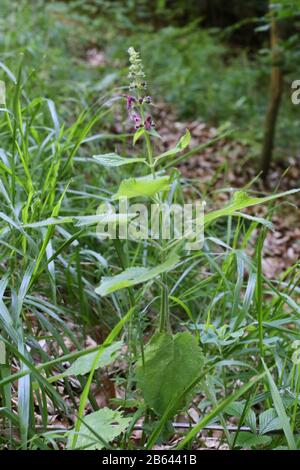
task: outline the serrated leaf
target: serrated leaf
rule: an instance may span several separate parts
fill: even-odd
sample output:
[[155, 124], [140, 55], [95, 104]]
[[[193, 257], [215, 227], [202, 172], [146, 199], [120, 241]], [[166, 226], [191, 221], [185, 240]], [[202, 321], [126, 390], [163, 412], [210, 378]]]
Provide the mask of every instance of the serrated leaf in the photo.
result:
[[275, 430], [282, 429], [282, 427], [278, 418], [278, 416], [275, 410], [276, 409], [271, 408], [271, 409], [265, 411], [259, 415], [259, 432], [260, 434], [264, 434]]
[[[142, 390], [145, 402], [148, 406], [154, 410], [157, 415], [163, 415], [171, 401], [182, 395], [194, 378], [198, 376], [204, 364], [204, 357], [196, 339], [188, 332], [178, 333], [174, 336], [167, 333], [158, 333], [154, 335], [146, 347], [144, 353], [144, 367], [141, 360], [137, 363], [136, 372], [138, 386]], [[183, 407], [185, 403], [180, 403], [178, 407]], [[173, 409], [174, 413], [179, 410]]]
[[271, 443], [272, 439], [268, 436], [257, 435], [249, 432], [240, 432], [238, 436], [236, 441], [236, 445], [243, 448], [249, 448], [265, 446]]
[[170, 180], [169, 176], [161, 176], [154, 179], [152, 175], [147, 175], [149, 176], [138, 178], [131, 178], [123, 180], [119, 188], [117, 193], [113, 197], [114, 200], [122, 197], [131, 198], [141, 196], [150, 197], [157, 193], [170, 189]]
[[107, 153], [109, 154], [95, 155], [93, 157], [97, 162], [106, 167], [117, 167], [134, 163], [146, 163], [146, 160], [141, 158], [128, 158], [122, 157], [114, 153]]
[[115, 276], [109, 277], [102, 277], [99, 287], [94, 291], [101, 296], [105, 296], [118, 290], [130, 287], [138, 284], [143, 283], [155, 278], [162, 273], [171, 270], [179, 262], [180, 258], [176, 253], [172, 253], [165, 262], [153, 268], [137, 267], [127, 269], [121, 273]]
[[[104, 449], [105, 445], [104, 442], [110, 443], [124, 432], [131, 422], [131, 418], [124, 418], [121, 412], [110, 409], [106, 407], [84, 417], [80, 433], [79, 433], [75, 449], [94, 450]], [[68, 448], [71, 449], [72, 436], [71, 432], [68, 442]], [[84, 425], [85, 422], [87, 426]]]
[[[91, 370], [94, 361], [99, 351], [95, 351], [91, 353], [78, 358], [60, 377], [63, 377], [73, 375], [83, 375], [87, 373]], [[95, 370], [101, 367], [104, 367], [110, 364], [119, 356], [121, 348], [123, 344], [122, 340], [117, 342], [113, 343], [104, 350], [99, 360]]]

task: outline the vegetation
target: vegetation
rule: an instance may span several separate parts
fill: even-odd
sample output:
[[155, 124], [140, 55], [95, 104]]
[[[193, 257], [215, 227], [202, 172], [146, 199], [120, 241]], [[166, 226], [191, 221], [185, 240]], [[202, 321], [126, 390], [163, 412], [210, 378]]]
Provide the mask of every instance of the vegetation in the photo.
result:
[[[291, 101], [291, 83], [300, 72], [295, 63], [299, 38], [298, 11], [286, 4], [272, 23], [289, 18], [292, 25], [281, 52], [287, 60], [280, 81], [281, 110], [269, 111], [269, 150], [275, 149], [274, 161], [263, 151], [269, 172], [277, 175], [267, 190], [260, 178], [264, 118], [267, 108], [270, 68], [281, 74], [268, 43], [269, 26], [268, 5], [249, 0], [245, 18], [235, 2], [225, 24], [219, 22], [220, 2], [176, 2], [174, 10], [165, 2], [113, 2], [105, 1], [37, 2], [1, 0], [0, 29], [2, 100], [0, 118], [0, 448], [14, 450], [151, 449], [155, 448], [192, 449], [206, 448], [213, 439], [214, 449], [300, 449], [300, 414], [299, 259], [281, 265], [278, 276], [269, 275], [265, 262], [265, 247], [276, 228], [276, 218], [285, 219], [299, 231], [298, 194], [300, 174], [289, 181], [289, 156], [297, 157], [299, 110]], [[159, 211], [151, 218], [152, 207], [191, 206], [200, 200], [205, 213], [195, 233], [178, 234], [174, 228], [168, 237], [160, 230], [155, 238], [146, 224], [165, 221]], [[257, 176], [234, 185], [226, 179], [234, 164], [244, 171], [241, 160], [232, 160], [225, 147], [242, 145]], [[196, 158], [205, 159], [210, 148], [215, 156], [226, 155], [210, 179], [202, 181], [192, 173], [187, 174], [185, 165]], [[193, 133], [183, 119], [215, 127], [207, 139]], [[239, 30], [245, 26], [252, 31], [251, 45], [239, 41]], [[117, 212], [123, 199], [129, 201], [131, 211], [121, 214]], [[129, 226], [131, 237], [121, 235], [123, 229]], [[109, 227], [117, 236], [107, 238]], [[286, 252], [293, 247], [283, 240]], [[192, 212], [192, 221], [197, 220], [197, 212]], [[217, 437], [209, 426], [218, 429]]]

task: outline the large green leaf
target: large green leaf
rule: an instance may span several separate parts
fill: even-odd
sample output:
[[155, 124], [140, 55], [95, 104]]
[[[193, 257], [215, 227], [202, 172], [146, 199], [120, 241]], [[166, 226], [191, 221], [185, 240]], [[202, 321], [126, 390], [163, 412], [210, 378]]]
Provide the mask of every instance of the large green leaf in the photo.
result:
[[103, 277], [99, 286], [96, 290], [96, 293], [102, 296], [110, 294], [118, 290], [130, 287], [138, 284], [143, 283], [155, 278], [162, 273], [171, 270], [179, 261], [179, 257], [174, 251], [168, 258], [165, 262], [153, 268], [137, 267], [129, 268], [119, 274], [115, 276], [109, 277]]
[[[174, 336], [167, 333], [156, 333], [146, 347], [144, 353], [144, 366], [141, 359], [137, 364], [136, 371], [137, 381], [139, 386], [142, 391], [146, 404], [155, 411], [158, 415], [163, 415], [171, 401], [182, 395], [195, 377], [199, 376], [204, 363], [204, 358], [201, 350], [195, 338], [187, 332], [182, 333], [178, 333]], [[177, 405], [178, 408], [183, 407], [185, 403], [182, 402]], [[173, 410], [174, 414], [178, 409]]]
[[134, 163], [146, 163], [146, 160], [141, 158], [128, 158], [122, 157], [114, 153], [107, 153], [109, 154], [95, 155], [93, 157], [97, 162], [106, 167], [117, 167]]
[[[105, 446], [105, 442], [111, 442], [127, 429], [132, 418], [124, 418], [121, 412], [109, 409], [105, 407], [83, 418], [83, 422], [77, 441], [75, 449], [94, 450], [103, 449]], [[72, 436], [72, 431], [69, 437], [68, 446], [69, 450], [71, 448]]]
[[162, 191], [169, 190], [170, 186], [170, 176], [158, 176], [154, 179], [152, 175], [148, 176], [139, 178], [131, 178], [123, 180], [119, 187], [118, 191], [113, 197], [113, 199], [118, 199], [122, 197], [130, 198], [143, 196], [146, 197], [150, 197]]
[[[60, 377], [63, 377], [73, 375], [82, 375], [88, 373], [92, 368], [95, 359], [99, 351], [95, 351], [78, 358]], [[96, 369], [107, 366], [115, 360], [118, 356], [123, 343], [122, 341], [118, 341], [105, 348], [95, 368]]]

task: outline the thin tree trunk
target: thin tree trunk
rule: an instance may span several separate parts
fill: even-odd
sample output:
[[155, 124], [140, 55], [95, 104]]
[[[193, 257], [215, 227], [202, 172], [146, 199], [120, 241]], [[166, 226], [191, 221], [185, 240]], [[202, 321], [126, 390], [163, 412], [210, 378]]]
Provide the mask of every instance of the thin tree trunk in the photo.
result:
[[281, 55], [278, 47], [280, 39], [279, 30], [279, 26], [274, 14], [273, 14], [271, 26], [271, 39], [272, 61], [272, 67], [270, 87], [270, 95], [268, 108], [265, 121], [265, 127], [263, 145], [261, 157], [261, 169], [264, 181], [266, 179], [268, 174], [273, 153], [275, 135], [277, 118], [279, 112], [283, 89], [283, 72], [281, 66]]

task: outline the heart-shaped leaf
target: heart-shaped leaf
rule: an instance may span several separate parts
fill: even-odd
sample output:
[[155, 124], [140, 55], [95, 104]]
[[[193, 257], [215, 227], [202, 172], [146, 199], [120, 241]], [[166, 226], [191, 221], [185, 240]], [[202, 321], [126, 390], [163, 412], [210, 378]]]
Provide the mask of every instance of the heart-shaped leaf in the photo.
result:
[[[158, 333], [154, 335], [146, 347], [144, 353], [144, 366], [141, 359], [137, 364], [136, 373], [138, 385], [142, 391], [146, 404], [158, 414], [162, 416], [172, 401], [180, 397], [196, 377], [200, 375], [204, 362], [202, 351], [198, 344], [196, 339], [188, 332], [183, 333], [178, 333], [174, 336], [167, 333]], [[177, 408], [173, 410], [173, 414], [185, 405], [185, 403], [177, 403]]]

